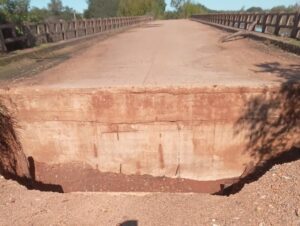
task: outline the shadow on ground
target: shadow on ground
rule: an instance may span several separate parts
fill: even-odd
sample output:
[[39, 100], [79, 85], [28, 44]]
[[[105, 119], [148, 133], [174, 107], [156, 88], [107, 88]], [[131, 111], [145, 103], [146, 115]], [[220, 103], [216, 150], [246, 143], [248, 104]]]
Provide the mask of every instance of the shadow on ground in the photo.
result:
[[119, 226], [138, 226], [138, 221], [134, 220], [128, 220], [130, 221], [126, 221], [118, 225]]
[[246, 153], [258, 161], [258, 165], [254, 164], [247, 166], [246, 172], [241, 176], [240, 181], [218, 193], [224, 195], [234, 194], [240, 191], [244, 185], [257, 180], [275, 165], [300, 160], [300, 69], [300, 65], [291, 65], [284, 67], [276, 62], [255, 65], [260, 69], [256, 73], [265, 72], [269, 72], [276, 75], [283, 80], [279, 88], [274, 90], [266, 88], [262, 94], [250, 98], [247, 102], [244, 112], [235, 124], [235, 135], [243, 134], [247, 142]]
[[35, 167], [33, 158], [31, 157], [27, 159], [23, 151], [21, 143], [16, 132], [17, 124], [16, 120], [12, 116], [8, 109], [0, 102], [0, 174], [4, 176], [4, 178], [14, 180], [21, 184], [29, 189], [33, 189], [42, 191], [63, 192], [61, 185], [46, 184], [39, 182], [35, 180]]
[[161, 24], [155, 23], [157, 24], [145, 24], [141, 27], [144, 28], [151, 28], [160, 27], [163, 25]]

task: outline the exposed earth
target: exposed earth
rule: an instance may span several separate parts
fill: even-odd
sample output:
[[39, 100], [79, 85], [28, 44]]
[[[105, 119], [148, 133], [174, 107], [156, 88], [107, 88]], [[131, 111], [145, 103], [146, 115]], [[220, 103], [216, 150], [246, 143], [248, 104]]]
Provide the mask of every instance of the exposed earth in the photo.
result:
[[15, 182], [0, 178], [0, 225], [116, 225], [127, 220], [136, 220], [140, 226], [149, 225], [196, 225], [255, 225], [259, 226], [268, 225], [300, 225], [300, 160], [294, 162], [275, 166], [256, 182], [246, 185], [240, 193], [228, 197], [220, 196], [213, 196], [205, 194], [153, 193], [77, 193], [60, 194], [28, 190]]
[[[48, 177], [42, 181], [59, 184], [66, 180], [65, 194], [29, 190], [16, 182], [0, 177], [0, 225], [117, 225], [126, 221], [135, 221], [140, 225], [209, 225], [213, 226], [230, 225], [291, 225], [300, 226], [300, 158], [298, 157], [287, 163], [272, 166], [257, 181], [247, 184], [238, 192], [229, 196], [221, 196], [186, 192], [200, 192], [192, 180], [187, 188], [182, 180], [168, 180], [161, 185], [161, 179], [130, 177], [124, 177], [117, 174], [111, 175], [101, 175], [90, 169], [82, 170], [71, 167], [61, 171], [60, 166], [44, 167]], [[91, 46], [81, 47], [79, 52], [70, 57], [64, 56], [64, 50], [52, 59], [51, 65], [44, 64], [47, 70], [38, 70], [27, 77], [20, 76], [19, 79], [2, 81], [1, 86], [15, 87], [70, 88], [77, 88], [166, 86], [216, 86], [220, 85], [244, 87], [261, 86], [279, 86], [287, 81], [299, 80], [299, 57], [247, 39], [242, 39], [222, 44], [218, 40], [228, 33], [226, 33], [202, 24], [185, 20], [177, 21], [158, 21], [117, 35]], [[80, 183], [92, 185], [95, 177], [103, 177], [95, 185], [100, 192], [83, 192], [84, 188], [74, 188], [72, 183], [80, 185]], [[109, 177], [112, 184], [109, 188], [99, 182], [108, 180], [105, 176]], [[131, 178], [138, 184], [131, 188]], [[93, 175], [91, 182], [86, 175]], [[18, 67], [22, 68], [26, 63], [22, 62]], [[85, 190], [91, 191], [94, 189], [90, 187]], [[41, 175], [35, 175], [38, 180]], [[82, 192], [69, 192], [73, 190]], [[123, 180], [123, 184], [117, 184]]]

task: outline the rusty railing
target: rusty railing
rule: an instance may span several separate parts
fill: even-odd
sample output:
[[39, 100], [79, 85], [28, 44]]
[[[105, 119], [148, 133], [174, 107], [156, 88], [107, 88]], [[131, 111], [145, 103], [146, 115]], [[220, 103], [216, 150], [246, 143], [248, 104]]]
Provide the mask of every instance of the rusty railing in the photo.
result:
[[255, 21], [258, 23], [254, 26], [253, 30], [258, 32], [271, 34], [279, 36], [283, 36], [296, 39], [300, 39], [300, 13], [298, 12], [296, 13], [233, 13], [217, 14], [213, 14], [193, 15], [192, 19], [208, 22], [221, 25], [243, 29], [248, 29], [251, 24]]

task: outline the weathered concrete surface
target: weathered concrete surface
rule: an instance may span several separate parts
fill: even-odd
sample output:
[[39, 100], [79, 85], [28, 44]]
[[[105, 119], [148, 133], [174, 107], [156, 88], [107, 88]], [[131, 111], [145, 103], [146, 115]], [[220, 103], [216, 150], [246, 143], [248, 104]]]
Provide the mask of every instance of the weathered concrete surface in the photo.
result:
[[[226, 33], [212, 27], [188, 20], [178, 20], [174, 21], [157, 21], [115, 36], [89, 48], [83, 53], [72, 58], [59, 65], [32, 78], [19, 82], [17, 86], [27, 85], [31, 84], [35, 85], [77, 88], [97, 87], [136, 86], [193, 86], [197, 87], [206, 85], [251, 86], [273, 85], [281, 82], [288, 76], [299, 77], [299, 66], [300, 58], [283, 53], [269, 48], [262, 44], [247, 40], [239, 40], [222, 44], [218, 41]], [[298, 66], [298, 74], [292, 70], [291, 65]], [[287, 68], [287, 74], [283, 70]]]
[[7, 90], [1, 90], [1, 96], [5, 97], [4, 103], [11, 108], [21, 127], [19, 134], [25, 153], [29, 156], [33, 156], [36, 161], [52, 164], [60, 164], [72, 162], [84, 162], [104, 172], [110, 172], [130, 174], [146, 174], [157, 176], [177, 177], [200, 180], [215, 180], [240, 176], [251, 162], [257, 162], [261, 156], [252, 154], [247, 148], [247, 137], [242, 126], [243, 121], [236, 125], [241, 118], [251, 98], [265, 94], [265, 90], [257, 88], [174, 88], [82, 89], [46, 89], [19, 88]]
[[[16, 83], [15, 87], [0, 91], [5, 105], [13, 111], [21, 127], [19, 134], [25, 153], [37, 161], [52, 164], [74, 162], [84, 162], [102, 171], [130, 174], [147, 174], [158, 176], [178, 177], [201, 180], [212, 180], [239, 176], [247, 171], [247, 165], [254, 164], [272, 152], [276, 142], [276, 128], [263, 127], [282, 113], [275, 112], [289, 105], [290, 111], [283, 115], [296, 117], [298, 111], [291, 111], [299, 105], [298, 91], [291, 93], [278, 87], [287, 81], [299, 80], [299, 58], [276, 51], [271, 52], [264, 46], [245, 40], [240, 40], [223, 44], [217, 43], [222, 33], [207, 26], [190, 21], [180, 20], [157, 22], [117, 36], [100, 43], [63, 63], [32, 78]], [[293, 144], [293, 139], [281, 136], [277, 140], [286, 142], [277, 146], [281, 151], [289, 149]], [[249, 145], [249, 138], [256, 134], [260, 135], [260, 128], [256, 124], [261, 126], [263, 134], [258, 139], [256, 143]], [[279, 107], [276, 100], [283, 96], [284, 107]], [[266, 146], [262, 150], [255, 145]], [[268, 139], [270, 130], [274, 131]], [[266, 140], [271, 142], [258, 144]], [[284, 120], [294, 122], [285, 117]], [[36, 85], [28, 88], [23, 86]]]

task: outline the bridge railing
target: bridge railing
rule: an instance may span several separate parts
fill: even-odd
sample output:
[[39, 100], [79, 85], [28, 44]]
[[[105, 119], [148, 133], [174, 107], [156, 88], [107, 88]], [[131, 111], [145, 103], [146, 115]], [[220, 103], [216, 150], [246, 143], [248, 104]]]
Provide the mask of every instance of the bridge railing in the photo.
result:
[[0, 52], [6, 52], [10, 50], [14, 47], [20, 47], [20, 45], [26, 46], [28, 47], [46, 43], [49, 43], [78, 38], [80, 37], [87, 36], [98, 33], [103, 32], [114, 30], [121, 28], [128, 27], [142, 23], [148, 22], [152, 20], [152, 17], [144, 16], [137, 17], [119, 17], [109, 18], [80, 20], [64, 21], [62, 20], [53, 22], [41, 23], [29, 23], [25, 24], [21, 27], [18, 27], [19, 31], [19, 35], [17, 35], [16, 29], [16, 25], [10, 24], [0, 25]]
[[193, 15], [192, 18], [194, 19], [222, 25], [232, 27], [243, 29], [248, 29], [251, 24], [255, 21], [257, 21], [257, 23], [253, 30], [258, 32], [271, 34], [279, 36], [283, 36], [296, 39], [300, 39], [300, 13], [298, 12], [296, 13], [233, 13], [217, 14], [213, 14]]

